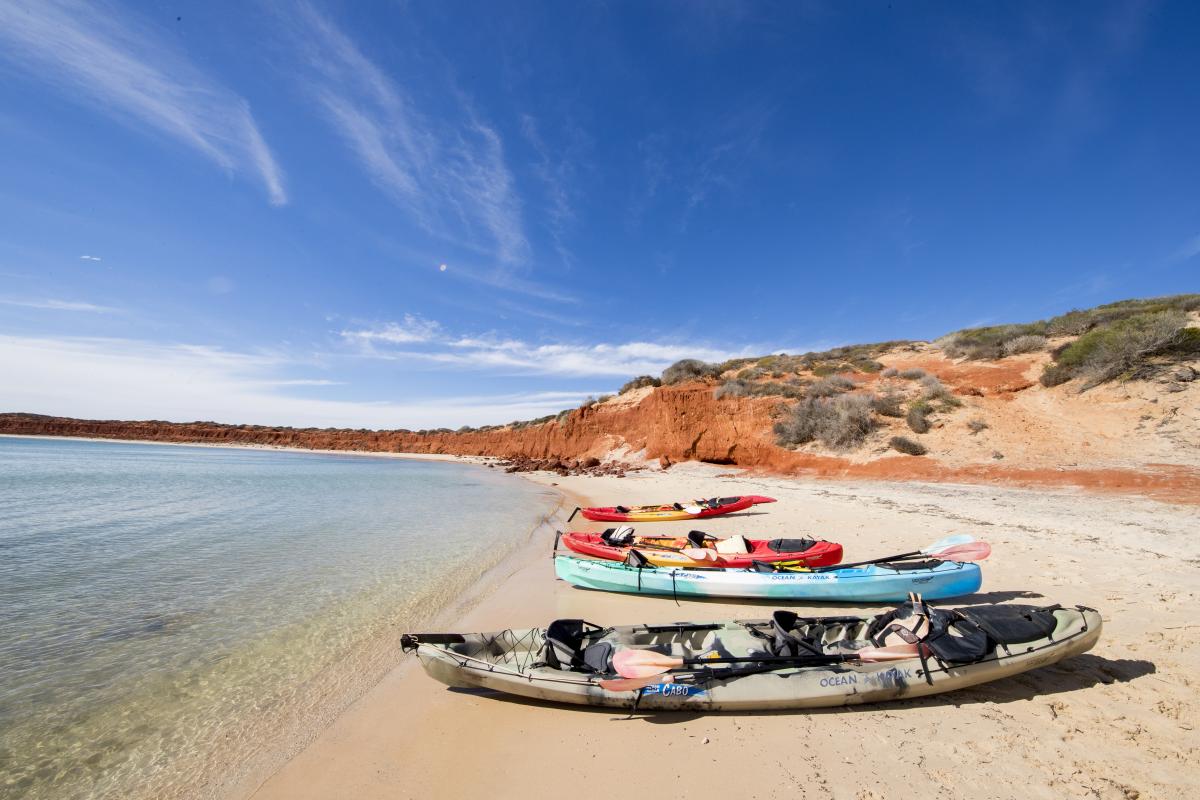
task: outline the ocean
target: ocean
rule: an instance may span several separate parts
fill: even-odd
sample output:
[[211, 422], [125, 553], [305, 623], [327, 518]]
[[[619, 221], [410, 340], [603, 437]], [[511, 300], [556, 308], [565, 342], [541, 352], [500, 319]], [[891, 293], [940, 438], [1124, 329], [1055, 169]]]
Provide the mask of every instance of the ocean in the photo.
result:
[[259, 450], [0, 437], [0, 798], [171, 797], [221, 794], [246, 774], [301, 743], [400, 661], [398, 638], [452, 605], [484, 572], [526, 541], [559, 504], [559, 495], [493, 469], [456, 463]]

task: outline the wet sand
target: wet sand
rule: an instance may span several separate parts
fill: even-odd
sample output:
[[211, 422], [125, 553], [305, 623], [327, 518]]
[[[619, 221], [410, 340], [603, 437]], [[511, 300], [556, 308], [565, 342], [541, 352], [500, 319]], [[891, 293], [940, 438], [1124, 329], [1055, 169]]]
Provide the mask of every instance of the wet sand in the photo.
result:
[[[907, 550], [962, 531], [992, 542], [982, 593], [959, 602], [1083, 603], [1105, 615], [1105, 635], [1094, 651], [1053, 667], [944, 696], [814, 713], [624, 716], [608, 710], [550, 706], [450, 690], [430, 679], [411, 658], [350, 707], [282, 769], [238, 788], [237, 794], [263, 800], [278, 798], [536, 797], [563, 793], [582, 798], [612, 798], [614, 793], [672, 797], [956, 798], [1179, 797], [1200, 795], [1200, 731], [1196, 603], [1200, 587], [1200, 518], [1195, 506], [1079, 492], [913, 483], [820, 482], [729, 475], [721, 469], [691, 464], [622, 478], [528, 476], [603, 505], [746, 493], [768, 494], [781, 500], [748, 513], [705, 521], [701, 527], [721, 536], [737, 532], [773, 536], [815, 534], [844, 543], [848, 560]], [[543, 531], [492, 579], [496, 588], [446, 630], [470, 631], [542, 625], [557, 617], [580, 617], [606, 624], [768, 616], [773, 606], [636, 597], [578, 590], [554, 579], [549, 553], [553, 536]], [[658, 523], [653, 531], [687, 532], [695, 523]], [[577, 518], [571, 529], [602, 528]], [[858, 607], [843, 605], [831, 613], [854, 612]], [[793, 606], [815, 614], [822, 607]]]

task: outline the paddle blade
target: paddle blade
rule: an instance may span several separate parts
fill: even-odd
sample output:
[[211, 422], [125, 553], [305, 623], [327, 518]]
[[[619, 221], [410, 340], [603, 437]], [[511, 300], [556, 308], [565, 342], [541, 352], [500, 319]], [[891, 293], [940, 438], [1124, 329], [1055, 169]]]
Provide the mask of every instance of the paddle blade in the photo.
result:
[[853, 655], [865, 662], [874, 662], [909, 659], [919, 657], [918, 643], [892, 645], [884, 647], [866, 648], [856, 651]]
[[683, 548], [681, 553], [691, 559], [702, 562], [715, 562], [717, 559], [717, 554], [712, 550], [700, 548]]
[[627, 678], [610, 679], [606, 679], [598, 681], [598, 685], [607, 691], [616, 692], [633, 691], [637, 691], [654, 683], [659, 676], [655, 675], [647, 677], [631, 679]]
[[954, 546], [937, 551], [928, 552], [924, 553], [944, 561], [956, 561], [961, 562], [986, 560], [991, 554], [991, 546], [987, 542], [977, 541], [967, 544]]
[[976, 541], [974, 537], [968, 534], [959, 534], [949, 536], [939, 540], [923, 549], [921, 553], [928, 554], [933, 551], [940, 550], [959, 545], [968, 544]]
[[683, 659], [674, 657], [648, 650], [630, 649], [618, 650], [613, 656], [612, 663], [614, 671], [623, 678], [634, 679], [642, 679], [656, 676], [675, 668], [683, 666]]

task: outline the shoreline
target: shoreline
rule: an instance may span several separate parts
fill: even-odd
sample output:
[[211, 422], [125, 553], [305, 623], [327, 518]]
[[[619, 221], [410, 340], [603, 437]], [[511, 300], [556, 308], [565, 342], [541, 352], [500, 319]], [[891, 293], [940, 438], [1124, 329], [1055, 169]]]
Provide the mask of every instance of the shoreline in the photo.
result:
[[31, 434], [16, 434], [0, 433], [0, 439], [71, 441], [177, 447], [192, 447], [210, 449], [223, 449], [327, 455], [338, 455], [464, 463], [484, 466], [502, 460], [501, 457], [426, 453], [327, 449], [318, 449], [244, 443], [181, 442], [140, 439]]
[[[1200, 791], [1200, 779], [1187, 766], [1200, 750], [1200, 736], [1189, 721], [1200, 714], [1200, 697], [1186, 677], [1200, 667], [1200, 654], [1185, 642], [1200, 573], [1200, 543], [1187, 536], [1193, 510], [1152, 500], [1004, 487], [810, 481], [752, 475], [728, 476], [727, 468], [682, 464], [668, 472], [640, 473], [621, 479], [527, 473], [520, 477], [590, 501], [650, 502], [713, 493], [765, 493], [781, 499], [766, 511], [706, 519], [702, 527], [721, 536], [740, 531], [773, 537], [811, 533], [844, 542], [849, 558], [904, 550], [949, 533], [972, 532], [994, 544], [981, 593], [946, 606], [985, 602], [1084, 603], [1106, 614], [1106, 634], [1094, 651], [1057, 666], [953, 694], [821, 713], [692, 715], [660, 714], [627, 719], [611, 711], [558, 706], [446, 689], [409, 658], [342, 713], [302, 751], [244, 796], [259, 800], [343, 797], [374, 798], [461, 796], [483, 792], [494, 798], [527, 797], [533, 780], [543, 786], [570, 785], [579, 797], [611, 797], [610, 782], [585, 782], [604, 758], [619, 757], [622, 774], [644, 792], [694, 796], [812, 796], [871, 800], [922, 791], [945, 797], [1002, 798], [1014, 769], [1027, 776], [1029, 797], [1050, 799], [1071, 793], [1120, 798]], [[767, 617], [776, 604], [643, 597], [579, 590], [554, 579], [547, 534], [534, 534], [473, 608], [443, 630], [474, 631], [543, 626], [555, 618], [582, 618], [600, 624]], [[930, 763], [958, 763], [979, 779], [964, 783], [960, 770], [913, 769], [899, 743], [916, 735]], [[878, 606], [790, 606], [813, 614], [875, 612]], [[658, 522], [654, 531], [681, 535], [692, 525]], [[709, 765], [702, 774], [684, 766], [699, 758]], [[1116, 763], [1126, 764], [1118, 780], [1109, 776]], [[1123, 558], [1124, 569], [1112, 570], [1114, 552]], [[913, 734], [938, 726], [938, 738]], [[630, 753], [656, 754], [654, 758], [628, 759]]]
[[[432, 629], [451, 628], [457, 619], [469, 616], [476, 608], [496, 594], [533, 556], [533, 548], [538, 546], [538, 534], [552, 529], [556, 518], [569, 512], [572, 503], [579, 499], [576, 494], [536, 481], [541, 489], [553, 491], [558, 495], [558, 502], [550, 511], [539, 517], [511, 550], [462, 587], [462, 591], [453, 602], [434, 613], [422, 625]], [[309, 728], [297, 729], [291, 738], [281, 737], [278, 746], [263, 754], [239, 777], [218, 790], [218, 796], [225, 798], [246, 798], [255, 796], [261, 787], [320, 739], [337, 721], [380, 684], [390, 679], [409, 679], [414, 670], [421, 671], [415, 660], [402, 657], [399, 662], [384, 673], [376, 684], [365, 687], [340, 706], [332, 716]], [[452, 460], [456, 457], [437, 460]]]

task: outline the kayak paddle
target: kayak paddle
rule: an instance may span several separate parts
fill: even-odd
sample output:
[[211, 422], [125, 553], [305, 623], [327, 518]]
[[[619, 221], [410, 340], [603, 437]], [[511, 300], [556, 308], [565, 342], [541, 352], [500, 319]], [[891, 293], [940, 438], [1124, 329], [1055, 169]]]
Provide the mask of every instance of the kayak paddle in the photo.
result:
[[944, 561], [979, 561], [988, 558], [992, 550], [988, 543], [977, 541], [966, 533], [955, 536], [948, 537], [919, 550], [865, 561], [814, 568], [816, 572], [887, 563], [924, 556]]
[[855, 660], [870, 662], [910, 659], [918, 656], [916, 644], [903, 644], [886, 647], [867, 648], [851, 653], [841, 654], [802, 656], [783, 656], [692, 658], [675, 657], [649, 650], [629, 649], [617, 651], [613, 656], [612, 662], [614, 671], [628, 681], [641, 681], [687, 665], [702, 666], [725, 663], [797, 665], [831, 663]]

